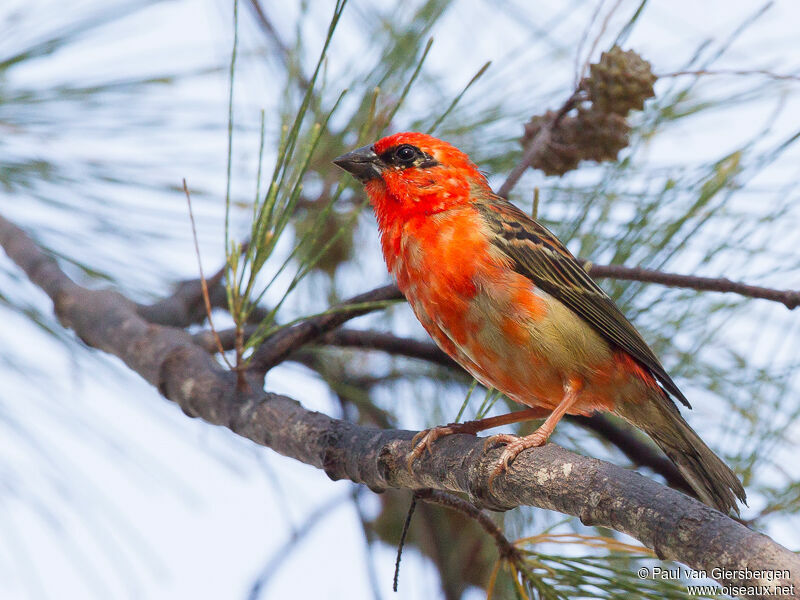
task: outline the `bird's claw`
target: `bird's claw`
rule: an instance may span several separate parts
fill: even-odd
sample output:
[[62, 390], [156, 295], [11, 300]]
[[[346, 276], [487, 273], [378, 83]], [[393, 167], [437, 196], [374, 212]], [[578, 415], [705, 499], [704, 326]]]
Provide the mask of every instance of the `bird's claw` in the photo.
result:
[[413, 468], [413, 463], [422, 456], [426, 449], [432, 454], [431, 445], [439, 436], [432, 435], [436, 428], [432, 429], [427, 429], [419, 432], [411, 439], [412, 449], [407, 458], [406, 465], [409, 472], [412, 472]]
[[427, 450], [430, 455], [433, 455], [431, 447], [433, 443], [440, 438], [457, 433], [465, 433], [474, 435], [475, 431], [473, 427], [474, 423], [453, 423], [424, 430], [417, 433], [411, 440], [412, 449], [407, 458], [407, 469], [412, 473], [413, 463]]
[[[484, 452], [494, 445], [502, 444], [506, 445], [497, 463], [489, 477], [488, 484], [490, 492], [492, 490], [494, 481], [497, 476], [506, 472], [510, 469], [510, 465], [523, 450], [543, 445], [548, 440], [548, 435], [545, 431], [537, 430], [532, 434], [524, 437], [520, 437], [508, 434], [499, 434], [486, 438], [483, 447]], [[456, 423], [424, 430], [417, 433], [411, 440], [412, 449], [408, 456], [406, 465], [409, 472], [413, 472], [413, 463], [422, 456], [426, 449], [432, 455], [431, 445], [440, 438], [455, 433], [475, 433], [474, 429], [468, 424], [454, 424]]]
[[501, 455], [488, 479], [488, 487], [490, 492], [493, 491], [493, 482], [497, 476], [510, 470], [510, 465], [521, 452], [529, 448], [542, 446], [547, 440], [547, 436], [536, 431], [532, 434], [524, 437], [520, 437], [508, 434], [500, 434], [487, 438], [484, 444], [484, 451], [497, 444], [506, 444]]
[[520, 439], [519, 437], [514, 435], [508, 434], [499, 434], [490, 436], [485, 439], [483, 447], [484, 453], [493, 446], [503, 444], [510, 445]]

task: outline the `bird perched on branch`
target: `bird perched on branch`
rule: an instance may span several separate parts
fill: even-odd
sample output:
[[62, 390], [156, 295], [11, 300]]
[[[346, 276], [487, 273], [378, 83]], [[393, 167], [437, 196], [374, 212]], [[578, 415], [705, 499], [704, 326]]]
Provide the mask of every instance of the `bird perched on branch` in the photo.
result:
[[597, 411], [612, 412], [646, 432], [673, 461], [703, 502], [723, 512], [737, 511], [736, 498], [745, 501], [745, 491], [735, 474], [711, 451], [680, 415], [672, 397], [689, 406], [688, 402], [639, 333], [553, 233], [492, 191], [487, 181], [467, 155], [445, 142], [422, 133], [398, 133], [338, 157], [333, 162], [363, 182], [377, 219], [385, 261], [420, 322], [438, 345], [485, 386], [495, 388], [529, 409], [497, 417], [433, 428], [417, 435], [409, 466], [438, 438], [453, 433], [475, 433], [499, 425], [545, 417], [537, 431], [524, 437], [501, 434], [488, 438], [487, 443], [505, 443], [504, 451], [491, 477], [501, 474], [521, 451], [544, 444], [564, 414], [587, 415]]

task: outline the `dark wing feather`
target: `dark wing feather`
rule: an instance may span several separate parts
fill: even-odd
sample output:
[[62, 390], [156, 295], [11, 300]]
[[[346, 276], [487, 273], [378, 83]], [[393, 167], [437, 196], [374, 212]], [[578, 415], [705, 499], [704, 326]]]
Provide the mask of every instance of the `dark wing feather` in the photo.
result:
[[496, 235], [492, 241], [513, 261], [516, 270], [533, 281], [538, 287], [563, 303], [596, 329], [605, 339], [627, 352], [652, 373], [667, 391], [691, 409], [688, 402], [642, 337], [609, 297], [586, 272], [582, 266], [560, 241], [548, 230], [513, 205], [499, 197], [492, 195], [484, 201], [476, 202], [476, 206]]

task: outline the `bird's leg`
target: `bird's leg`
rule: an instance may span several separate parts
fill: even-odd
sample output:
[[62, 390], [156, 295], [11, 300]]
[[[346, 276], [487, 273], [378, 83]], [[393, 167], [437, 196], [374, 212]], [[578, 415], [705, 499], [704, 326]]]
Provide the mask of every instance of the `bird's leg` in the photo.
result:
[[425, 430], [416, 434], [412, 440], [413, 450], [408, 454], [407, 465], [410, 471], [414, 461], [422, 455], [426, 449], [431, 453], [431, 444], [438, 439], [451, 434], [462, 433], [474, 435], [479, 432], [487, 429], [518, 422], [543, 418], [550, 414], [550, 410], [543, 408], [535, 407], [498, 416], [459, 423], [454, 423]]
[[497, 465], [489, 477], [489, 485], [490, 489], [496, 476], [507, 470], [510, 462], [514, 460], [525, 449], [544, 445], [560, 420], [576, 402], [583, 387], [583, 381], [571, 378], [565, 387], [563, 398], [556, 408], [552, 411], [541, 426], [528, 436], [522, 437], [506, 434], [500, 434], [487, 438], [484, 448], [497, 443], [505, 443], [506, 446]]

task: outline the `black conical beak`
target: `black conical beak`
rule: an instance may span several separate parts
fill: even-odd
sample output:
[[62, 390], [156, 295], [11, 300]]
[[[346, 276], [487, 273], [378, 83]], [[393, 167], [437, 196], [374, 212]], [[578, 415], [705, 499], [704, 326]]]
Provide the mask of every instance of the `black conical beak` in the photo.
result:
[[382, 162], [371, 146], [365, 146], [342, 155], [333, 160], [333, 163], [352, 174], [356, 178], [363, 182], [380, 176], [383, 168]]

